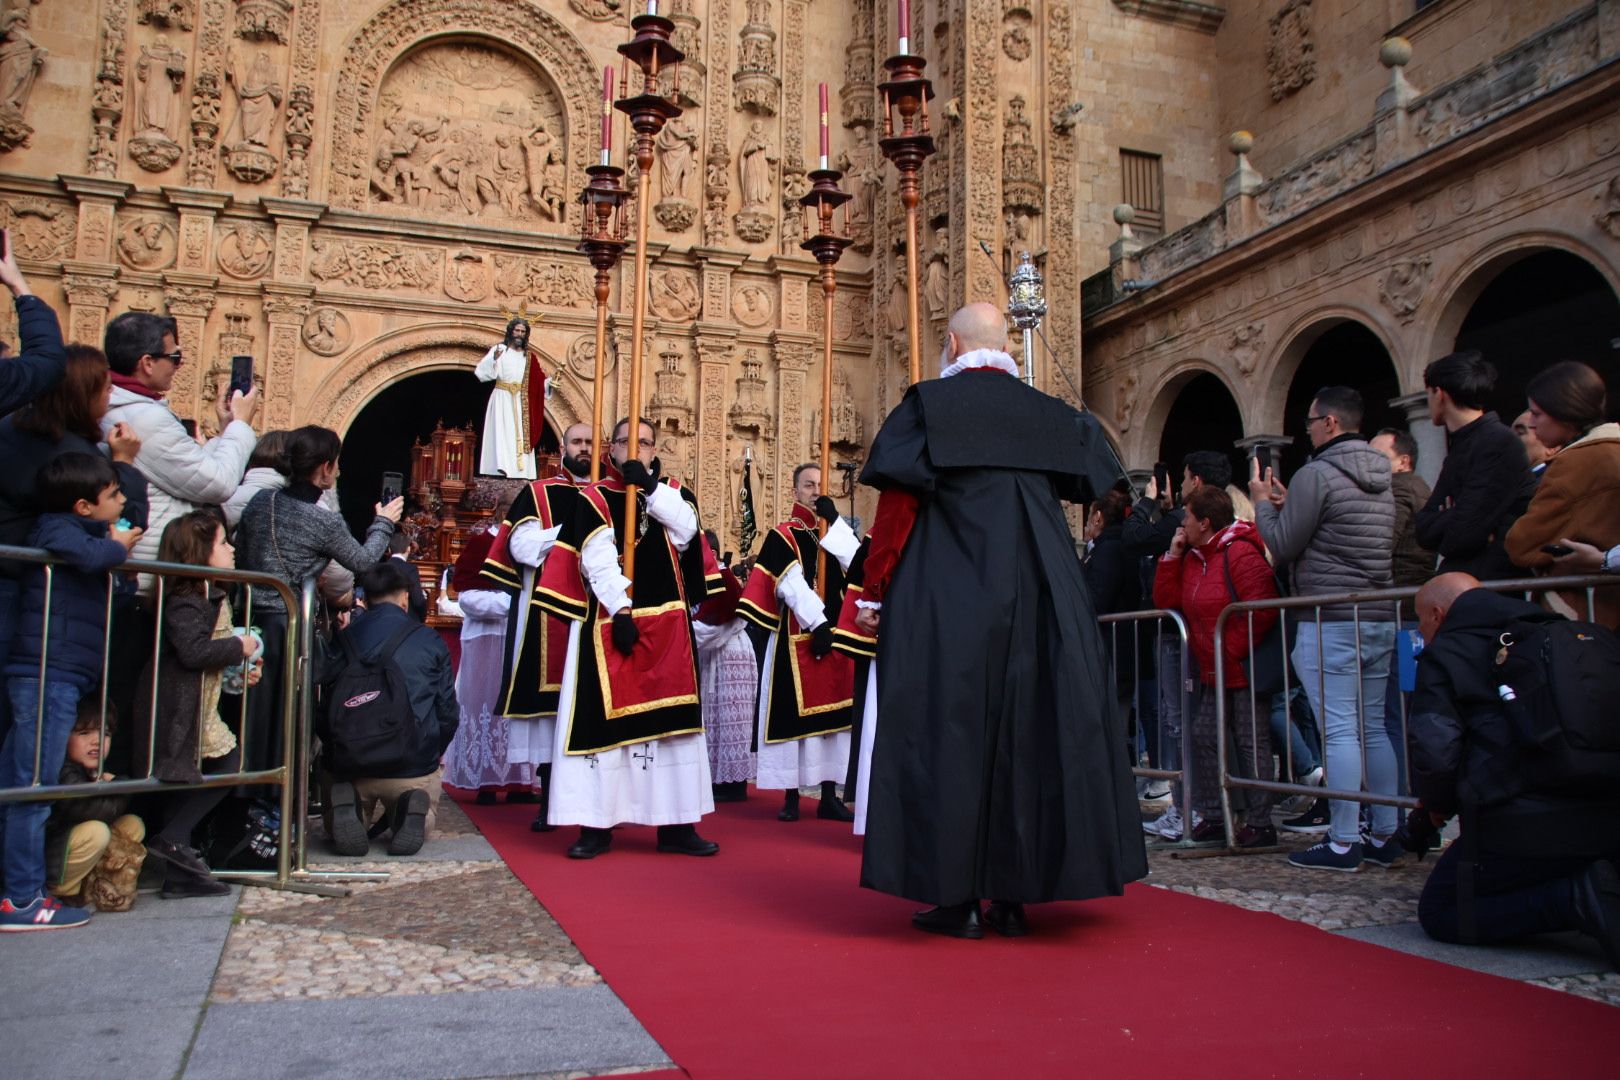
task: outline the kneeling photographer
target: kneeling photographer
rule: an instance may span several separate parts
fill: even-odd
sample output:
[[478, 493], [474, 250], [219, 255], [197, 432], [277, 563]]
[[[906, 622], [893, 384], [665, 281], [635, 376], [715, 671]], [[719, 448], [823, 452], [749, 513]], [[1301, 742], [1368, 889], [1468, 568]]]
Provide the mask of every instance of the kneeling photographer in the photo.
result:
[[1461, 837], [1440, 856], [1420, 897], [1419, 919], [1427, 935], [1461, 945], [1502, 943], [1539, 933], [1576, 930], [1598, 938], [1611, 965], [1620, 971], [1620, 763], [1620, 721], [1613, 708], [1620, 691], [1616, 638], [1606, 630], [1563, 619], [1521, 599], [1489, 592], [1473, 576], [1450, 572], [1427, 583], [1415, 599], [1425, 642], [1410, 710], [1409, 735], [1413, 789], [1421, 803], [1397, 835], [1404, 847], [1421, 855], [1447, 820], [1460, 814]]

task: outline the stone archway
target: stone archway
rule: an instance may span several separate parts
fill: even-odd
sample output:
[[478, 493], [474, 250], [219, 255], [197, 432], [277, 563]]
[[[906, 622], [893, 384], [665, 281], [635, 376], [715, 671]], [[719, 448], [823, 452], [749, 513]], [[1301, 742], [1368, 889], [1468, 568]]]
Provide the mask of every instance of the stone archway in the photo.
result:
[[[1191, 449], [1215, 449], [1225, 452], [1231, 451], [1231, 444], [1244, 435], [1244, 424], [1238, 396], [1228, 381], [1226, 373], [1216, 366], [1200, 360], [1193, 360], [1175, 366], [1161, 378], [1144, 399], [1150, 403], [1139, 427], [1127, 461], [1146, 468], [1156, 460], [1171, 460], [1163, 456], [1167, 452], [1176, 455], [1171, 472], [1176, 471], [1181, 456]], [[1195, 394], [1223, 395], [1231, 410], [1215, 410], [1220, 414], [1213, 426], [1197, 425], [1195, 430], [1187, 430], [1180, 416], [1192, 399], [1186, 394], [1190, 387]]]
[[[588, 52], [562, 21], [530, 3], [469, 4], [464, 0], [393, 0], [361, 27], [345, 45], [332, 111], [331, 178], [328, 194], [332, 206], [358, 210], [366, 207], [373, 162], [383, 120], [378, 99], [386, 75], [400, 59], [427, 44], [472, 41], [523, 53], [554, 81], [565, 103], [563, 141], [568, 169], [565, 191], [578, 191], [585, 183], [584, 167], [589, 163], [589, 131], [600, 75]], [[568, 211], [572, 222], [578, 211]]]
[[1372, 323], [1340, 313], [1310, 323], [1288, 343], [1272, 376], [1270, 398], [1281, 399], [1280, 415], [1275, 416], [1278, 425], [1267, 430], [1280, 433], [1289, 440], [1278, 455], [1285, 479], [1298, 469], [1310, 455], [1310, 445], [1306, 433], [1306, 416], [1316, 391], [1325, 386], [1339, 385], [1352, 387], [1362, 394], [1365, 410], [1361, 429], [1369, 434], [1387, 426], [1406, 428], [1406, 415], [1389, 402], [1400, 395], [1399, 372], [1388, 343]]

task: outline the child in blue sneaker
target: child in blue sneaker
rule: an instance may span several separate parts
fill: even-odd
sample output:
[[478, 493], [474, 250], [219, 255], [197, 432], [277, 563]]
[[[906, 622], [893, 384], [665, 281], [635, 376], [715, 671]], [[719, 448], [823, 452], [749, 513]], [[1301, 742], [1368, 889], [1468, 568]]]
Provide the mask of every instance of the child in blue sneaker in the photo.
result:
[[[14, 722], [0, 750], [0, 789], [53, 782], [60, 773], [81, 697], [97, 684], [102, 674], [109, 571], [123, 562], [143, 530], [116, 528], [125, 511], [126, 495], [111, 461], [97, 454], [69, 452], [52, 459], [37, 473], [36, 498], [41, 511], [28, 545], [46, 549], [59, 560], [48, 582], [43, 567], [32, 567], [24, 580], [16, 637], [5, 671]], [[0, 900], [0, 931], [48, 930], [80, 925], [90, 917], [88, 910], [65, 907], [46, 893], [45, 826], [51, 807], [47, 801], [0, 805], [4, 834], [4, 885]], [[146, 493], [143, 481], [128, 496], [143, 521]], [[49, 601], [48, 639], [46, 610]]]

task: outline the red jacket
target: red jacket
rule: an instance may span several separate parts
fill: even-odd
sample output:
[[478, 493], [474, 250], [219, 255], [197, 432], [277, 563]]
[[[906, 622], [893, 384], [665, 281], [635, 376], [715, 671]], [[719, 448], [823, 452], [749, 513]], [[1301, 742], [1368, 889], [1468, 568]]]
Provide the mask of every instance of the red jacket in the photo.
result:
[[[1238, 520], [1199, 548], [1190, 550], [1181, 558], [1163, 555], [1156, 566], [1152, 597], [1156, 607], [1180, 611], [1187, 622], [1190, 649], [1196, 659], [1203, 684], [1214, 685], [1214, 635], [1217, 617], [1232, 601], [1233, 588], [1240, 600], [1251, 601], [1278, 597], [1272, 566], [1266, 559], [1258, 530], [1252, 523]], [[1227, 689], [1240, 689], [1248, 687], [1240, 662], [1250, 653], [1249, 619], [1235, 616], [1228, 620], [1224, 641]], [[1279, 617], [1275, 609], [1253, 613], [1253, 633], [1256, 640], [1264, 638]]]

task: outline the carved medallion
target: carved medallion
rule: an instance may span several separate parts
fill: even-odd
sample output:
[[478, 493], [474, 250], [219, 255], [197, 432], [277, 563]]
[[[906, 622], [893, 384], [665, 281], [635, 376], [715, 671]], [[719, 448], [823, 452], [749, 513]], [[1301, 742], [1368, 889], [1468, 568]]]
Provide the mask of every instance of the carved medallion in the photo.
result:
[[600, 22], [611, 21], [620, 17], [623, 10], [623, 0], [569, 0], [569, 7], [576, 13], [589, 20]]
[[490, 289], [490, 266], [486, 256], [474, 251], [463, 249], [452, 253], [448, 264], [444, 288], [447, 295], [454, 299], [470, 303], [480, 302], [488, 296]]
[[1416, 258], [1397, 261], [1385, 273], [1380, 282], [1379, 299], [1402, 323], [1410, 322], [1418, 309], [1432, 277], [1432, 260], [1430, 256], [1424, 255]]
[[42, 261], [63, 259], [71, 253], [77, 228], [77, 215], [71, 207], [50, 202], [38, 197], [28, 196], [0, 203], [0, 224], [10, 230], [11, 240], [19, 257]]
[[[569, 348], [566, 360], [569, 369], [581, 379], [589, 381], [594, 379], [596, 341], [594, 334], [577, 337]], [[614, 338], [610, 334], [604, 342], [603, 374], [608, 374], [614, 369], [617, 356]]]
[[772, 317], [772, 304], [770, 294], [763, 286], [753, 283], [748, 283], [739, 287], [734, 295], [731, 307], [733, 316], [738, 323], [751, 328], [755, 328], [766, 325]]
[[1261, 359], [1265, 329], [1265, 323], [1251, 323], [1235, 327], [1227, 336], [1227, 347], [1236, 370], [1245, 378], [1252, 377]]
[[696, 279], [691, 273], [683, 270], [666, 269], [656, 271], [649, 277], [649, 303], [653, 311], [662, 318], [673, 321], [688, 321], [696, 318], [701, 307], [701, 299]]
[[302, 338], [305, 345], [310, 351], [323, 356], [334, 356], [347, 349], [351, 340], [351, 328], [345, 316], [336, 307], [322, 306], [312, 311], [302, 325]]
[[125, 222], [119, 230], [117, 248], [120, 259], [125, 265], [141, 270], [155, 270], [167, 267], [173, 263], [177, 250], [177, 236], [173, 226], [167, 219], [147, 215]]
[[244, 280], [252, 280], [263, 276], [270, 268], [273, 256], [273, 237], [270, 228], [259, 223], [233, 222], [222, 229], [218, 245], [217, 258], [221, 270], [233, 277]]
[[1271, 97], [1276, 101], [1296, 92], [1315, 79], [1314, 45], [1310, 35], [1311, 0], [1287, 0], [1279, 12], [1270, 19], [1266, 52]]

